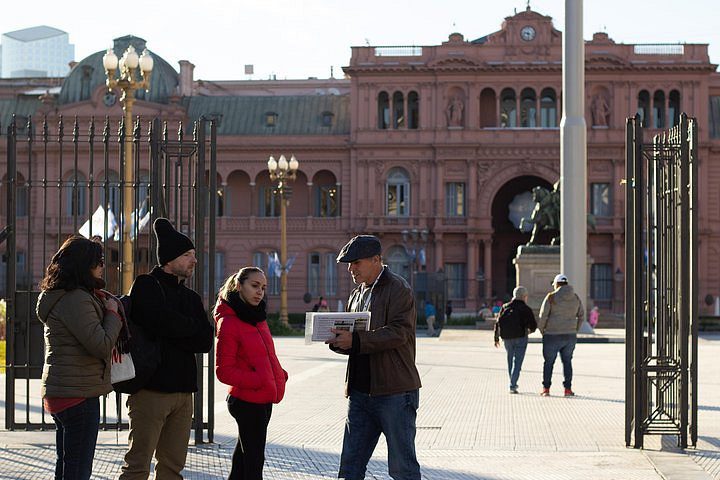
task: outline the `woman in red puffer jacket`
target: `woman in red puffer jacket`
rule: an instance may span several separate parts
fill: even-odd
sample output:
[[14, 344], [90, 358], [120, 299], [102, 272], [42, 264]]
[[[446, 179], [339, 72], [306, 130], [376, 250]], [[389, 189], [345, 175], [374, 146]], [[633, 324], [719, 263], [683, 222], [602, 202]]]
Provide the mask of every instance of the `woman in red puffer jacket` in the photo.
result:
[[236, 274], [229, 277], [220, 291], [214, 312], [214, 317], [217, 323], [216, 374], [220, 381], [230, 386], [227, 401], [229, 411], [238, 424], [238, 439], [233, 456], [229, 479], [262, 480], [262, 473], [265, 457], [264, 453], [268, 426], [273, 403], [279, 403], [284, 395], [287, 373], [281, 366], [276, 355], [273, 341], [267, 324], [265, 293], [267, 282], [262, 270], [255, 267], [244, 267]]

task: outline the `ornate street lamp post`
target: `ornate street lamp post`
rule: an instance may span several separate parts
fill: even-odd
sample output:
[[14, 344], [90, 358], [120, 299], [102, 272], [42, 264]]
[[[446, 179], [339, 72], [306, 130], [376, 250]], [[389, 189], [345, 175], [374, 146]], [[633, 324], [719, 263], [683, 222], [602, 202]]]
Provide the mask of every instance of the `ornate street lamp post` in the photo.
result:
[[287, 241], [286, 208], [289, 202], [291, 194], [291, 188], [288, 184], [288, 182], [295, 180], [297, 170], [299, 166], [298, 160], [292, 155], [289, 163], [282, 154], [277, 162], [273, 156], [270, 156], [267, 163], [271, 181], [275, 182], [276, 192], [280, 197], [280, 221], [281, 237], [280, 260], [281, 264], [280, 297], [280, 319], [283, 324], [288, 324], [287, 296]]
[[[134, 181], [133, 158], [133, 118], [132, 111], [135, 99], [135, 92], [141, 88], [149, 92], [151, 73], [155, 62], [146, 48], [140, 57], [131, 44], [119, 60], [111, 48], [103, 57], [103, 64], [107, 78], [106, 83], [110, 92], [117, 87], [122, 93], [120, 100], [124, 111], [125, 143], [123, 174], [124, 180], [123, 197], [123, 255], [121, 267], [122, 271], [122, 279], [121, 292], [128, 292], [134, 277], [134, 264], [131, 229], [131, 220], [133, 212], [133, 187]], [[116, 79], [116, 73], [119, 69], [119, 77]]]

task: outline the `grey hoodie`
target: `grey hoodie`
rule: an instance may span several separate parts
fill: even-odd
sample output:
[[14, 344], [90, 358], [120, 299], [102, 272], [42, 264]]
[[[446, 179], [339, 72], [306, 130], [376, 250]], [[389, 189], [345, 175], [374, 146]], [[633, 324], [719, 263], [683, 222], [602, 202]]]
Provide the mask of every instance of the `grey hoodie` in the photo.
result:
[[581, 301], [570, 285], [562, 285], [552, 292], [547, 294], [541, 305], [538, 323], [538, 328], [543, 335], [564, 334], [576, 334], [581, 326], [584, 316], [584, 309]]
[[44, 325], [45, 347], [45, 360], [43, 369], [41, 393], [43, 397], [80, 398], [90, 398], [106, 394], [113, 390], [110, 381], [110, 357], [121, 328], [121, 319], [114, 313], [105, 314], [102, 302], [87, 290], [80, 288], [71, 291], [59, 290], [42, 291], [37, 303], [36, 312], [38, 317]]

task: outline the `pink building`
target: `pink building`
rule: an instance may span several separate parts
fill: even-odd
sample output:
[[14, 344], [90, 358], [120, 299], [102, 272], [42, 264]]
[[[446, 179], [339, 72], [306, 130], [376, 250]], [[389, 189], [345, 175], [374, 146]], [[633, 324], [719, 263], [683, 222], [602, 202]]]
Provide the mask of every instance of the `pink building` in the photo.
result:
[[[343, 265], [335, 264], [336, 251], [355, 233], [372, 233], [381, 237], [386, 262], [423, 292], [430, 278], [424, 274], [442, 272], [443, 288], [457, 311], [476, 311], [482, 300], [507, 297], [515, 283], [513, 260], [518, 245], [528, 241], [529, 233], [520, 230], [520, 219], [529, 215], [533, 207], [530, 190], [537, 185], [549, 188], [559, 179], [562, 33], [553, 27], [552, 19], [528, 9], [504, 20], [499, 31], [471, 40], [456, 32], [438, 46], [353, 47], [345, 79], [194, 82], [191, 63], [181, 60], [179, 73], [157, 56], [151, 93], [136, 103], [136, 114], [188, 121], [203, 115], [219, 118], [217, 215], [218, 279], [251, 262], [267, 267], [268, 253], [279, 250], [279, 203], [273, 194], [266, 164], [269, 155], [294, 154], [301, 163], [288, 212], [288, 251], [295, 258], [288, 281], [290, 313], [307, 310], [302, 295], [324, 296], [332, 307], [345, 300], [352, 285]], [[720, 209], [720, 78], [704, 44], [634, 45], [615, 43], [606, 33], [596, 33], [586, 44], [586, 95], [588, 134], [588, 209], [598, 221], [587, 242], [593, 261], [589, 294], [603, 312], [622, 313], [624, 268], [624, 165], [625, 117], [639, 112], [651, 134], [676, 124], [681, 111], [700, 119], [700, 311], [707, 314], [720, 291], [720, 226], [711, 220]], [[12, 111], [25, 115], [121, 117], [118, 100], [106, 94], [100, 51], [77, 63], [56, 95], [25, 94], [14, 84], [0, 82], [0, 120], [4, 128]], [[271, 305], [278, 307], [279, 280], [272, 279], [269, 290]], [[116, 40], [116, 51], [121, 53], [128, 41], [145, 42], [126, 37]]]

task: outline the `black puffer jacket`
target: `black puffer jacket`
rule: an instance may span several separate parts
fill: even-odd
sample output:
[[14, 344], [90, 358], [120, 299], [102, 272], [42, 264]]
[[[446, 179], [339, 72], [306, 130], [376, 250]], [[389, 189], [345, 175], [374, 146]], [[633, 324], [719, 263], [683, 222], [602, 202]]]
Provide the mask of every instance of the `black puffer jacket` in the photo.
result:
[[164, 392], [194, 392], [198, 390], [195, 353], [205, 353], [210, 351], [214, 337], [214, 329], [208, 318], [200, 296], [180, 282], [177, 277], [164, 271], [156, 266], [150, 273], [155, 279], [145, 275], [138, 276], [131, 289], [131, 296], [133, 308], [132, 315], [133, 321], [143, 326], [149, 334], [157, 338], [161, 349], [161, 362], [157, 370], [145, 387], [146, 389]]
[[520, 338], [536, 330], [537, 326], [536, 320], [532, 311], [528, 305], [523, 301], [519, 299], [513, 299], [511, 302], [504, 304], [499, 314], [495, 327], [494, 337], [496, 342], [501, 338], [508, 339]]

